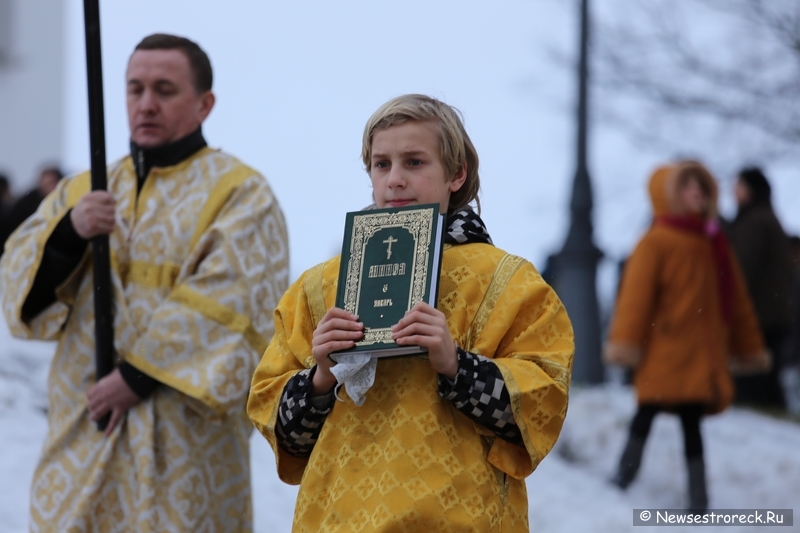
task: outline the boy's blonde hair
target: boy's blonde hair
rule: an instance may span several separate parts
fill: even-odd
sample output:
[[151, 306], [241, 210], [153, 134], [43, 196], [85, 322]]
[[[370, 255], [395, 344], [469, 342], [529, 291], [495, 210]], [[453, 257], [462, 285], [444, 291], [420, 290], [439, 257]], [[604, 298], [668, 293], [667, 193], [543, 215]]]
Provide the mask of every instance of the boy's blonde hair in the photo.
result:
[[370, 170], [373, 138], [376, 132], [409, 121], [437, 121], [440, 139], [440, 155], [445, 170], [450, 179], [466, 164], [466, 180], [460, 189], [452, 193], [449, 201], [448, 214], [467, 206], [473, 199], [480, 214], [480, 201], [478, 196], [480, 185], [478, 169], [479, 161], [476, 150], [463, 125], [460, 112], [453, 107], [432, 97], [419, 94], [409, 94], [394, 98], [381, 106], [367, 121], [364, 132], [361, 157], [369, 174]]

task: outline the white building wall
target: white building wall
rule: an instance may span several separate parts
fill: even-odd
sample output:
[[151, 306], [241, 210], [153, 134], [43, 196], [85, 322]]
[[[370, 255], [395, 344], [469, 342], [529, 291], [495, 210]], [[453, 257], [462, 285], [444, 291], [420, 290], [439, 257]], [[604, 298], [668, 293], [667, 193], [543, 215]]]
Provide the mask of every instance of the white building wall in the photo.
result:
[[63, 52], [64, 32], [63, 0], [0, 0], [0, 102], [0, 172], [8, 174], [12, 181], [14, 192], [20, 194], [35, 184], [38, 169], [44, 164], [59, 163], [62, 157], [63, 104], [64, 98], [64, 56]]

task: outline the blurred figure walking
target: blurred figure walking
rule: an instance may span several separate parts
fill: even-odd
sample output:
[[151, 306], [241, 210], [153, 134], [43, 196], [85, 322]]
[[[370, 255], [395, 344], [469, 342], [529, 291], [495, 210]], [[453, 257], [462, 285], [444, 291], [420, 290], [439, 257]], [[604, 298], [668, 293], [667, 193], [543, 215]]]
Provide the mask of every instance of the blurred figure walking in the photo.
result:
[[789, 240], [773, 210], [771, 202], [771, 185], [758, 167], [748, 167], [740, 172], [734, 189], [739, 211], [729, 229], [731, 243], [741, 265], [745, 278], [767, 346], [773, 355], [773, 367], [767, 374], [752, 376], [741, 376], [736, 378], [736, 403], [768, 407], [785, 408], [786, 404], [779, 378], [782, 366], [783, 345], [790, 335], [792, 318], [791, 301], [792, 271]]
[[681, 418], [689, 483], [689, 508], [698, 511], [706, 510], [708, 502], [700, 421], [704, 414], [719, 413], [729, 405], [735, 395], [729, 365], [733, 361], [747, 369], [759, 370], [768, 367], [769, 361], [739, 266], [717, 222], [717, 186], [709, 171], [697, 162], [685, 161], [657, 169], [650, 180], [649, 189], [654, 211], [654, 223], [641, 240], [626, 263], [604, 355], [605, 362], [633, 368], [638, 407], [613, 483], [624, 489], [632, 482], [639, 468], [644, 448], [654, 417], [661, 411], [677, 413]]

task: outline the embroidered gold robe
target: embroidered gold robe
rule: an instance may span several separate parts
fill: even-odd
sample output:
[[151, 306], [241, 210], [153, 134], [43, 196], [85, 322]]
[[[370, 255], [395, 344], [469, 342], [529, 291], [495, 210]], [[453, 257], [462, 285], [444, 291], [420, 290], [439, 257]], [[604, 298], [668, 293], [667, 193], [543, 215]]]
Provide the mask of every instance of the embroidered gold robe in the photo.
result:
[[335, 302], [339, 257], [305, 272], [289, 289], [275, 312], [276, 333], [254, 374], [247, 413], [275, 451], [280, 479], [300, 486], [294, 520], [294, 532], [528, 532], [527, 496], [524, 480], [553, 447], [565, 418], [574, 345], [571, 325], [561, 302], [530, 263], [487, 244], [445, 246], [438, 308], [444, 312], [454, 341], [467, 350], [493, 359], [500, 368], [510, 394], [512, 410], [524, 440], [524, 448], [496, 438], [490, 430], [478, 426], [437, 394], [437, 376], [425, 356], [383, 359], [378, 362], [375, 380], [362, 407], [356, 407], [343, 388], [338, 391], [344, 402], [335, 402], [309, 459], [294, 458], [277, 445], [275, 431], [279, 404], [285, 384], [297, 372], [314, 364], [310, 345], [316, 324]]
[[129, 156], [108, 167], [109, 188], [116, 200], [116, 227], [111, 236], [115, 351], [119, 357], [162, 383], [149, 398], [133, 407], [108, 439], [88, 418], [86, 391], [95, 381], [91, 252], [58, 291], [56, 302], [28, 323], [21, 321], [21, 308], [32, 285], [47, 240], [57, 223], [90, 187], [89, 173], [62, 181], [34, 215], [9, 239], [0, 267], [4, 292], [3, 309], [12, 333], [17, 337], [59, 340], [49, 376], [48, 434], [33, 480], [31, 498], [31, 530], [60, 532], [231, 532], [252, 530], [248, 436], [252, 428], [244, 411], [251, 375], [273, 332], [272, 312], [288, 284], [288, 243], [283, 214], [265, 179], [231, 156], [206, 148], [175, 166], [153, 169], [137, 195], [137, 179]]

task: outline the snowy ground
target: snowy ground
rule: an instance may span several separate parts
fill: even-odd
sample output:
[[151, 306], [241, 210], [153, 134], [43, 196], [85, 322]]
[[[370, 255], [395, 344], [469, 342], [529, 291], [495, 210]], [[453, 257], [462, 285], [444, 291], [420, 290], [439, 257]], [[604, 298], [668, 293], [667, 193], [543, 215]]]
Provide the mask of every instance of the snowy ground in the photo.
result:
[[[553, 452], [528, 479], [531, 531], [552, 533], [597, 532], [643, 532], [652, 528], [632, 527], [632, 509], [681, 508], [686, 505], [685, 474], [678, 418], [663, 415], [656, 419], [638, 480], [624, 493], [610, 487], [607, 483], [625, 438], [626, 427], [635, 406], [631, 389], [612, 385], [588, 389], [573, 389], [569, 413], [562, 436]], [[795, 526], [769, 531], [800, 531], [800, 424], [732, 408], [721, 415], [706, 420], [703, 427], [712, 507], [718, 509], [795, 508]], [[0, 533], [19, 533], [27, 530], [28, 494], [30, 480], [45, 433], [44, 394], [47, 366], [53, 348], [50, 344], [15, 341], [9, 337], [5, 324], [0, 321]], [[275, 474], [273, 454], [262, 437], [254, 433], [252, 440], [252, 468], [256, 532], [277, 533], [290, 531], [296, 488], [282, 484]], [[758, 527], [724, 527], [727, 532], [760, 531]], [[693, 531], [686, 526], [669, 528], [674, 531]]]

